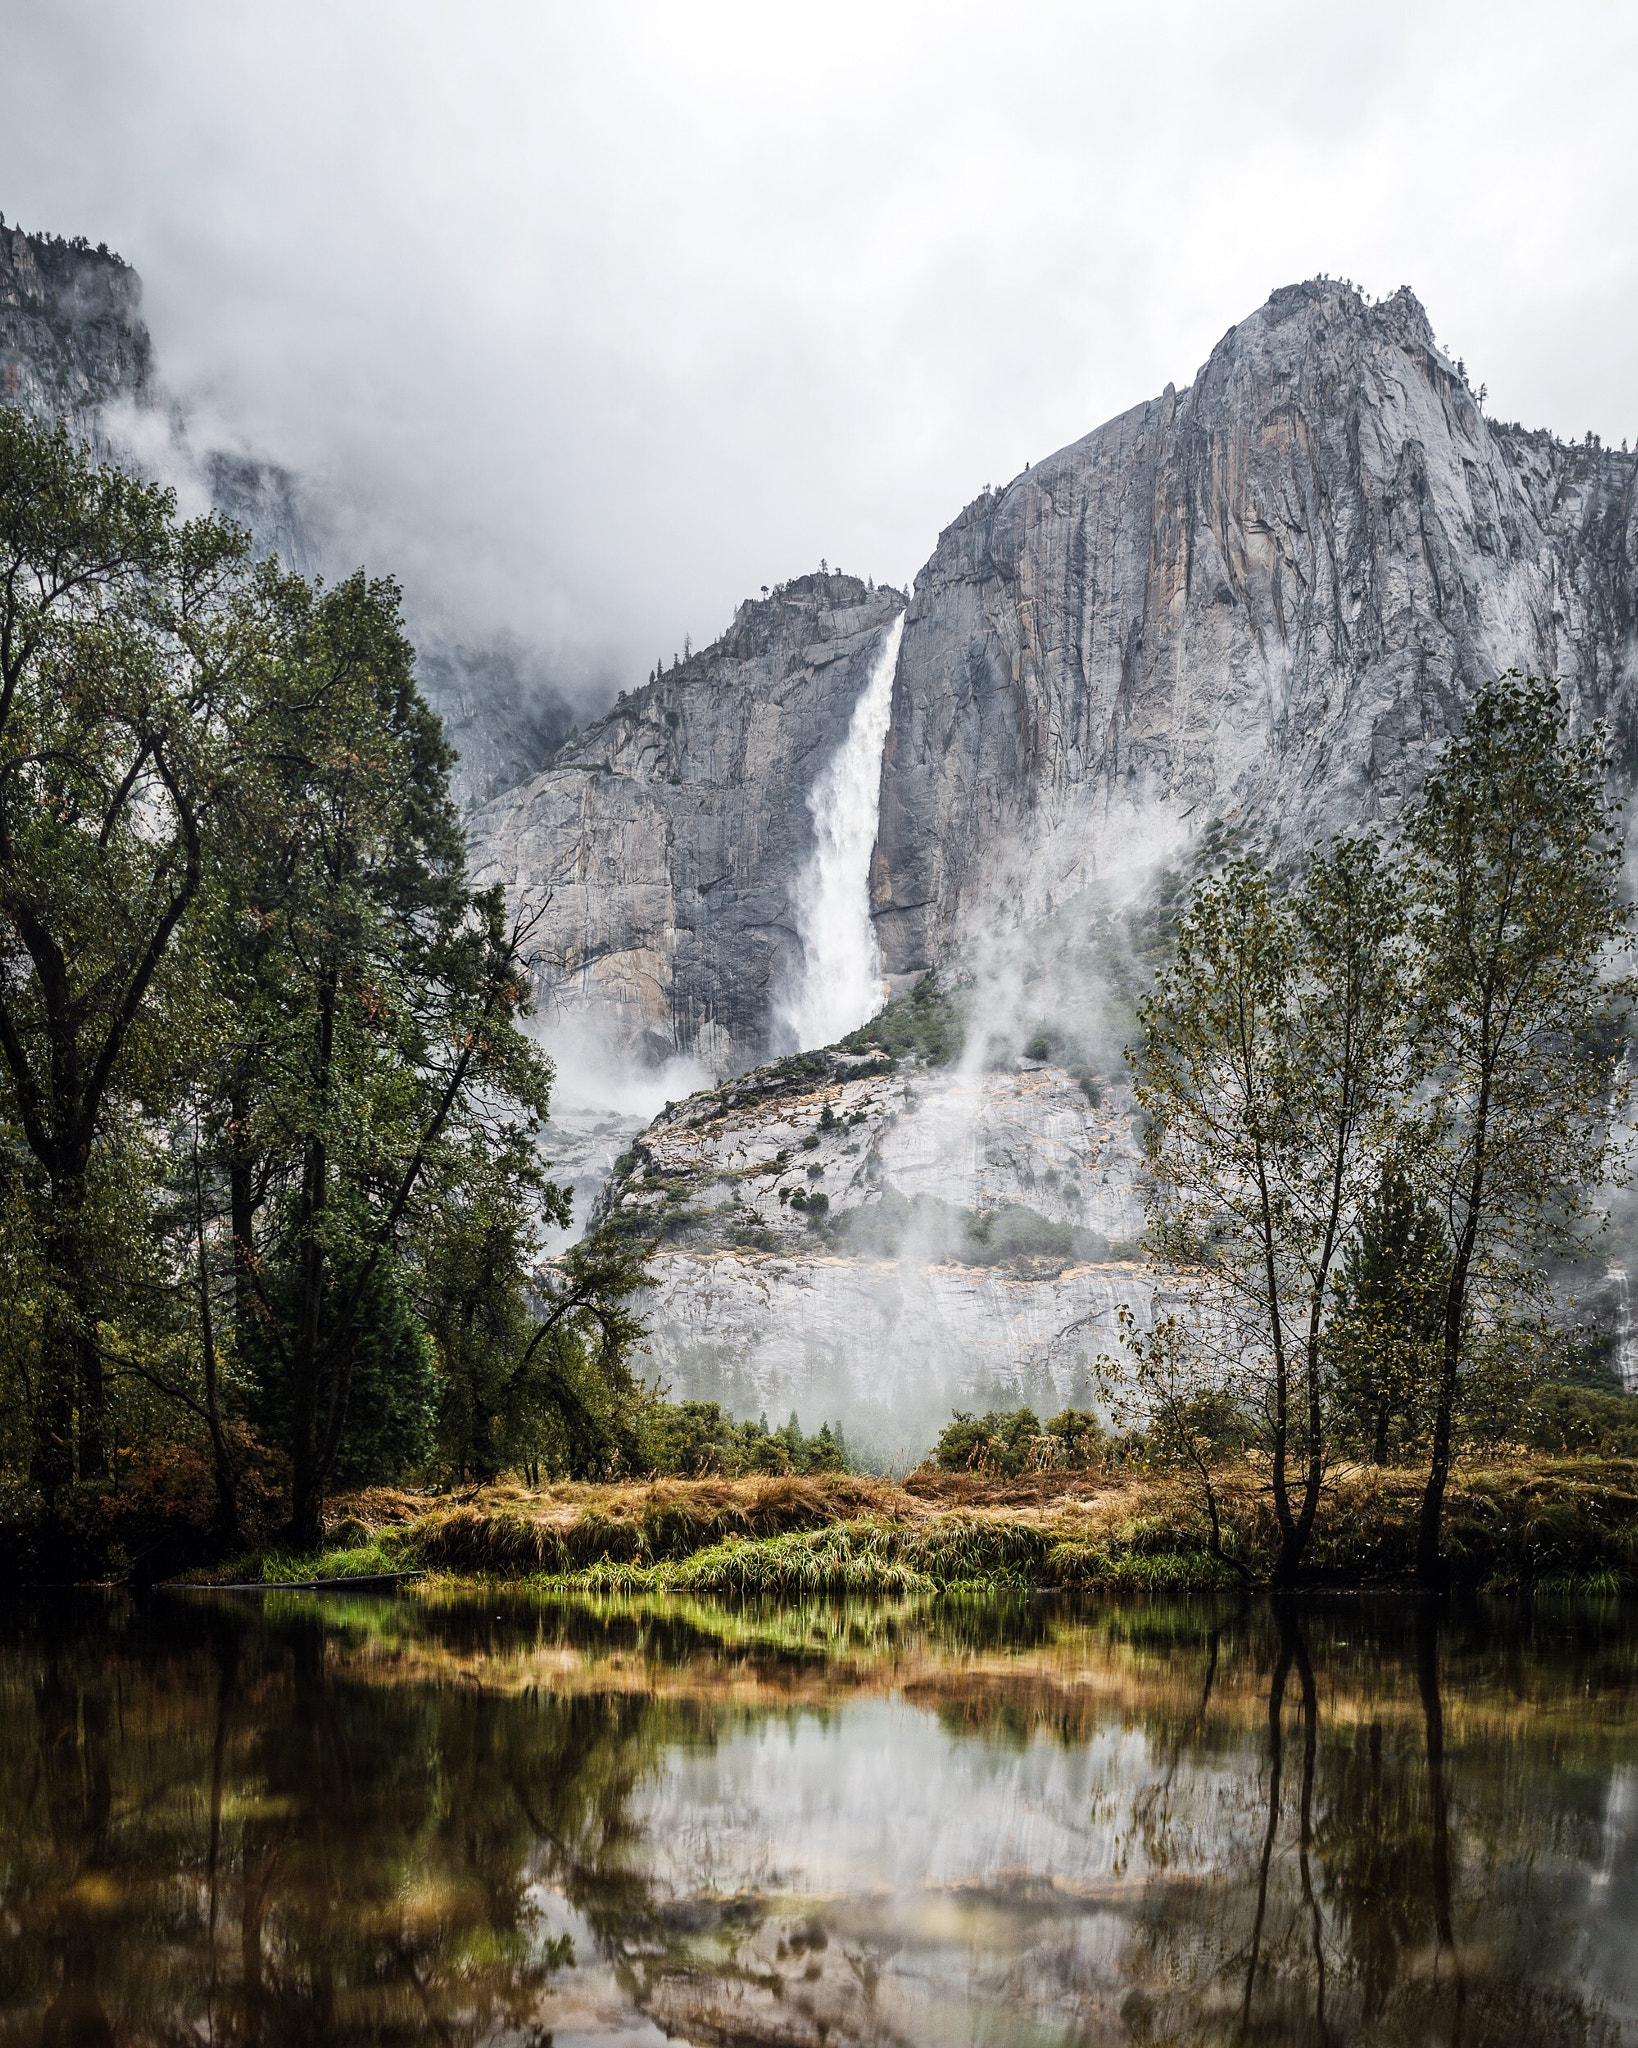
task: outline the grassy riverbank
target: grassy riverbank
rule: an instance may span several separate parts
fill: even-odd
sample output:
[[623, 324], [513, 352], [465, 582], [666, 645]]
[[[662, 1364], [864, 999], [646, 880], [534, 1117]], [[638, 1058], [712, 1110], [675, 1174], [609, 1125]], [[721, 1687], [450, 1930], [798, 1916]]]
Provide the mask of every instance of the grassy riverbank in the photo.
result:
[[[564, 1586], [593, 1591], [719, 1595], [900, 1594], [958, 1587], [1189, 1592], [1231, 1588], [1241, 1581], [1231, 1566], [1213, 1557], [1200, 1493], [1176, 1478], [1142, 1474], [1054, 1476], [997, 1482], [923, 1471], [900, 1483], [851, 1475], [560, 1485], [531, 1490], [509, 1483], [436, 1499], [381, 1488], [338, 1502], [327, 1551], [303, 1558], [275, 1552], [230, 1561], [211, 1579], [347, 1577], [416, 1569], [441, 1577]], [[1600, 1592], [1638, 1591], [1638, 1460], [1528, 1458], [1470, 1468], [1452, 1486], [1446, 1519], [1452, 1583], [1471, 1589]], [[1421, 1474], [1362, 1467], [1338, 1474], [1323, 1502], [1309, 1562], [1314, 1582], [1331, 1586], [1392, 1585], [1410, 1577]], [[1272, 1512], [1260, 1473], [1244, 1464], [1219, 1475], [1224, 1547], [1256, 1580], [1265, 1577], [1275, 1544]]]

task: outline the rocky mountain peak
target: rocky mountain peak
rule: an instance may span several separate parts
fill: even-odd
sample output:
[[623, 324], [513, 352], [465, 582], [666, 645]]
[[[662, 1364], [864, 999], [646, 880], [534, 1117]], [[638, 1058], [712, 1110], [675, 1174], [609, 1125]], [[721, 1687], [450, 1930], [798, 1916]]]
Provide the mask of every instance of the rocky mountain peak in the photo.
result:
[[1339, 280], [1285, 286], [1224, 336], [1190, 386], [1137, 406], [966, 508], [917, 579], [901, 652], [884, 772], [872, 902], [891, 983], [935, 965], [975, 934], [1030, 922], [1111, 868], [1142, 862], [1227, 818], [1270, 841], [1301, 839], [1398, 810], [1478, 679], [1513, 666], [1558, 676], [1586, 716], [1606, 716], [1638, 759], [1638, 524], [1633, 457], [1492, 426], [1410, 290], [1374, 305]]
[[152, 345], [141, 315], [141, 281], [136, 271], [105, 247], [9, 227], [0, 215], [0, 402], [13, 403], [36, 418], [63, 418], [86, 430], [99, 410], [119, 400], [148, 403], [153, 393]]

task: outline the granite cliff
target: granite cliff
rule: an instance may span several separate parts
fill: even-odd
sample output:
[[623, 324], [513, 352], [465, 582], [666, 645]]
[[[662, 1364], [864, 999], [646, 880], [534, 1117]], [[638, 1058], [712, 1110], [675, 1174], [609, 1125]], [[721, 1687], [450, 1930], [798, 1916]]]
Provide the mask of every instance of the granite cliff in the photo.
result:
[[141, 315], [141, 284], [135, 271], [103, 246], [32, 235], [6, 225], [0, 215], [0, 401], [16, 405], [36, 418], [62, 419], [83, 436], [95, 437], [105, 408], [120, 402], [151, 404], [154, 393], [152, 345]]
[[562, 749], [551, 768], [496, 798], [472, 817], [473, 863], [481, 881], [504, 881], [515, 904], [540, 916], [532, 941], [539, 1006], [550, 1021], [591, 1016], [626, 1048], [654, 1062], [685, 1052], [719, 1075], [745, 1068], [779, 1049], [778, 1001], [801, 962], [793, 890], [814, 848], [815, 822], [807, 798], [843, 740], [868, 677], [905, 602], [904, 593], [837, 572], [800, 577], [764, 598], [745, 602], [720, 640], [656, 677]]
[[1149, 1319], [1155, 1287], [1134, 1243], [1143, 1229], [1142, 1166], [1127, 1081], [1024, 1055], [982, 1064], [957, 1056], [964, 1034], [940, 1031], [932, 1058], [894, 1042], [904, 1005], [881, 1032], [867, 1026], [835, 1048], [798, 1054], [666, 1108], [617, 1160], [600, 1212], [614, 1229], [652, 1245], [648, 1362], [678, 1396], [724, 1400], [741, 1414], [841, 1415], [850, 1440], [879, 1461], [916, 1456], [954, 1407], [1034, 1402], [1041, 1413], [1106, 1403], [1099, 1357], [1119, 1355], [1118, 1309]]
[[1582, 717], [1608, 716], [1630, 770], [1638, 754], [1638, 458], [1489, 421], [1409, 290], [1372, 305], [1346, 284], [1322, 280], [1285, 288], [1225, 335], [1191, 386], [1138, 406], [968, 507], [943, 535], [909, 602], [885, 755], [871, 899], [886, 966], [896, 986], [995, 924], [1025, 922], [1147, 846], [1183, 843], [1224, 818], [1271, 844], [1394, 813], [1453, 724], [1467, 685], [1512, 666], [1561, 677]]

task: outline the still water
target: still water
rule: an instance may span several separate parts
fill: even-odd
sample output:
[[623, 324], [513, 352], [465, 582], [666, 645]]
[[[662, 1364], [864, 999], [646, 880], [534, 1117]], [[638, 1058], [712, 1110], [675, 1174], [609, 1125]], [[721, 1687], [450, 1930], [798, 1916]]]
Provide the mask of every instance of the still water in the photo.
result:
[[1623, 1607], [1483, 1608], [1446, 1620], [1392, 1604], [1301, 1609], [865, 1605], [735, 1611], [687, 1604], [217, 1596], [14, 1611], [0, 1617], [0, 2044], [515, 2042], [852, 2044], [1328, 2043], [1601, 2044], [1638, 2040], [1638, 1616]]

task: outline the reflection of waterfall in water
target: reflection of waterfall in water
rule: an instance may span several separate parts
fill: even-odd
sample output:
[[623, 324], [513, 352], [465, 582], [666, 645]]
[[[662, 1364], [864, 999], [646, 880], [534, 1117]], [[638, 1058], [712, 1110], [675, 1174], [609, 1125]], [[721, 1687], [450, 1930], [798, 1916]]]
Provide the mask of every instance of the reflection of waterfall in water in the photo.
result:
[[1623, 1386], [1628, 1392], [1638, 1393], [1638, 1345], [1635, 1341], [1631, 1308], [1629, 1275], [1625, 1266], [1611, 1266], [1608, 1276], [1616, 1283], [1617, 1293], [1616, 1328], [1616, 1367]]
[[826, 1045], [862, 1024], [880, 1008], [884, 995], [877, 942], [869, 906], [869, 868], [877, 830], [882, 756], [890, 717], [892, 687], [904, 621], [901, 613], [889, 628], [879, 656], [856, 703], [846, 736], [806, 799], [815, 827], [815, 849], [799, 881], [795, 908], [802, 962], [779, 1009], [787, 1040], [801, 1050]]

